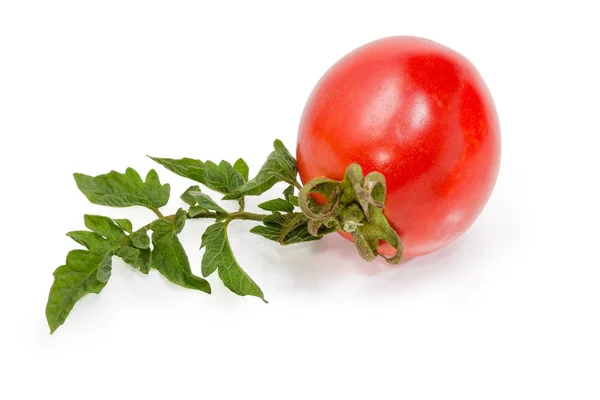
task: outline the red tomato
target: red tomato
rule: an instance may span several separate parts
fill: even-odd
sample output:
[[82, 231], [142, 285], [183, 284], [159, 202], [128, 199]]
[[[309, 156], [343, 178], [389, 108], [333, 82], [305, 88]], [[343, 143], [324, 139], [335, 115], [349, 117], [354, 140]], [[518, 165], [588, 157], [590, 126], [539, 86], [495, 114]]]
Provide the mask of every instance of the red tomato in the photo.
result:
[[[494, 187], [500, 165], [501, 145], [499, 122], [493, 101], [483, 80], [473, 65], [462, 55], [442, 45], [422, 38], [401, 36], [376, 40], [353, 51], [334, 64], [320, 80], [309, 97], [300, 122], [297, 147], [297, 156], [300, 178], [305, 183], [320, 176], [341, 180], [348, 165], [355, 162], [362, 166], [364, 173], [379, 171], [385, 175], [387, 183], [387, 196], [384, 213], [404, 243], [404, 256], [410, 258], [435, 251], [455, 240], [471, 226], [483, 209]], [[391, 256], [396, 251], [387, 244], [382, 244], [379, 251]], [[350, 234], [341, 233], [350, 239]]]

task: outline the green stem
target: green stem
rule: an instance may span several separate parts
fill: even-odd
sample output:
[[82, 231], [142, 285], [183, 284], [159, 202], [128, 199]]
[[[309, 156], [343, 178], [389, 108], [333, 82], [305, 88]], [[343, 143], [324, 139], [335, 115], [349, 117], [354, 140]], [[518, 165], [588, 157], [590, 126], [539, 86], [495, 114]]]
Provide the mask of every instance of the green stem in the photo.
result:
[[[261, 221], [268, 214], [261, 214], [253, 213], [242, 211], [237, 212], [229, 213], [228, 221], [236, 220], [237, 219], [244, 220], [248, 220]], [[188, 214], [188, 219], [198, 219], [203, 218], [216, 219], [217, 215], [213, 212], [208, 211], [200, 214], [190, 218]], [[174, 218], [174, 215], [171, 215], [164, 218], [170, 219]]]
[[[188, 213], [187, 218], [188, 219], [198, 219], [205, 218], [216, 219], [217, 216], [215, 212], [206, 211], [206, 212], [199, 214], [195, 215], [194, 217], [190, 217]], [[167, 217], [168, 218], [172, 216]]]
[[[263, 214], [253, 213], [242, 211], [237, 212], [229, 213], [229, 216], [226, 220], [227, 223], [234, 220], [246, 220], [261, 221], [268, 214]], [[207, 212], [199, 214], [193, 217], [188, 216], [187, 219], [200, 219], [204, 218], [211, 219], [216, 219], [217, 213], [208, 211]], [[160, 217], [168, 220], [173, 221], [175, 217], [175, 214], [165, 216]], [[149, 223], [139, 229], [149, 229], [151, 224]]]
[[151, 210], [156, 214], [158, 218], [165, 218], [164, 216], [158, 208], [152, 208]]
[[227, 217], [227, 222], [237, 219], [245, 220], [262, 221], [263, 218], [268, 215], [264, 214], [251, 213], [249, 212], [242, 211], [238, 212], [230, 213], [228, 219]]

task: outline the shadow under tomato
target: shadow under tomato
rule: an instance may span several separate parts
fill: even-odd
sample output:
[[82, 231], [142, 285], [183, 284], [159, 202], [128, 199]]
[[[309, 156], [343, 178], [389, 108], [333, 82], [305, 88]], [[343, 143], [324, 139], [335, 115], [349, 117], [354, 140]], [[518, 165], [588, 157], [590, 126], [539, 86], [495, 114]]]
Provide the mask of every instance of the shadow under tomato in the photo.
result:
[[[415, 258], [403, 259], [398, 265], [391, 265], [381, 258], [368, 262], [360, 258], [353, 243], [340, 236], [332, 235], [317, 242], [310, 243], [304, 254], [289, 258], [283, 261], [287, 274], [291, 275], [296, 287], [316, 289], [321, 285], [330, 286], [332, 281], [355, 280], [360, 276], [367, 277], [365, 284], [374, 288], [380, 287], [382, 280], [388, 283], [384, 286], [399, 288], [414, 286], [437, 276], [457, 273], [462, 267], [462, 261], [464, 253], [469, 251], [469, 240], [458, 240], [439, 250], [428, 255]], [[465, 274], [477, 273], [469, 267]]]
[[458, 240], [439, 250], [430, 254], [424, 256], [411, 258], [403, 258], [399, 264], [392, 265], [386, 262], [383, 258], [379, 257], [372, 262], [368, 262], [361, 259], [353, 243], [342, 237], [338, 237], [327, 242], [321, 241], [319, 248], [314, 251], [332, 253], [336, 253], [338, 257], [342, 257], [347, 262], [346, 266], [351, 268], [354, 272], [366, 276], [374, 276], [404, 269], [417, 267], [422, 270], [427, 268], [430, 265], [446, 264], [449, 259], [455, 259], [456, 255], [462, 251], [461, 241]]

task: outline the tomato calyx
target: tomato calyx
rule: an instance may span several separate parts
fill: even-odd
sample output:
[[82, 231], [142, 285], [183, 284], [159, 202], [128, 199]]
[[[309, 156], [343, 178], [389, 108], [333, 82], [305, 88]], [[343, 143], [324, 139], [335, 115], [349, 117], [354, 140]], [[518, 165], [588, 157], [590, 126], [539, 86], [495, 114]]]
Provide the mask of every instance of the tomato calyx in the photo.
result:
[[[364, 176], [362, 169], [358, 164], [352, 163], [346, 170], [343, 181], [337, 181], [326, 178], [316, 178], [308, 182], [300, 191], [298, 197], [298, 204], [308, 221], [308, 232], [314, 236], [319, 236], [336, 231], [342, 231], [351, 233], [360, 256], [367, 261], [373, 261], [377, 256], [381, 256], [390, 264], [398, 264], [402, 257], [403, 247], [399, 236], [391, 226], [383, 213], [386, 194], [386, 183], [385, 178], [380, 172], [372, 172]], [[396, 254], [390, 258], [378, 252], [380, 241], [385, 241], [396, 249]], [[316, 193], [325, 199], [324, 204], [320, 204], [313, 198], [312, 193]]]

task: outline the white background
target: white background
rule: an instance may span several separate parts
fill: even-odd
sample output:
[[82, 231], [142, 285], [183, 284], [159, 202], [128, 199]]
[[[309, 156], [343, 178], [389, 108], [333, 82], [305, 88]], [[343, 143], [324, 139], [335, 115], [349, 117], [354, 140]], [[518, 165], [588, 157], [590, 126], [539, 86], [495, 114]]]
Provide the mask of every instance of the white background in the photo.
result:
[[[0, 398], [89, 399], [124, 398], [140, 399], [229, 398], [286, 399], [386, 399], [532, 399], [537, 398], [600, 399], [600, 330], [598, 326], [600, 299], [599, 94], [598, 21], [590, 1], [549, 2], [417, 1], [314, 2], [122, 1], [7, 1], [0, 2], [0, 161], [1, 165]], [[233, 160], [244, 155], [255, 174], [277, 137], [294, 150], [299, 117], [311, 88], [328, 67], [353, 48], [380, 37], [403, 34], [427, 37], [465, 54], [479, 69], [494, 96], [502, 124], [503, 156], [500, 176], [488, 207], [464, 237], [440, 251], [391, 269], [384, 262], [364, 263], [346, 241], [334, 235], [319, 242], [283, 248], [246, 232], [253, 223], [235, 222], [230, 237], [239, 262], [261, 286], [271, 304], [230, 294], [213, 274], [211, 296], [173, 286], [155, 271], [145, 277], [115, 259], [113, 276], [101, 295], [84, 297], [54, 336], [49, 334], [43, 311], [54, 270], [75, 245], [63, 234], [83, 227], [83, 213], [99, 213], [145, 223], [153, 216], [142, 209], [112, 209], [90, 205], [77, 190], [71, 175], [75, 171], [94, 175], [131, 166], [143, 173], [153, 167], [174, 189], [168, 212], [174, 211], [188, 182], [152, 163], [145, 155]], [[195, 272], [199, 273], [201, 234], [207, 222], [191, 222], [182, 237]]]

